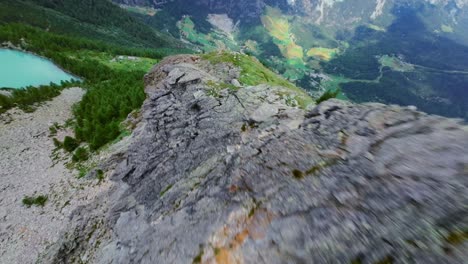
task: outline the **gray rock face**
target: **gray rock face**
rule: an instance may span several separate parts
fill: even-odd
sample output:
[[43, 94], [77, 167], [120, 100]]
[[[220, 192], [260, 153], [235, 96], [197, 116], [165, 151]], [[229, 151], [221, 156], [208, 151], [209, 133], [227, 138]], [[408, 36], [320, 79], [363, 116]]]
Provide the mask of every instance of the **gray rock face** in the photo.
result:
[[216, 96], [211, 96], [208, 81], [228, 83], [239, 76], [213, 75], [215, 68], [194, 56], [178, 56], [165, 59], [146, 76], [148, 98], [142, 109], [143, 119], [134, 133], [135, 140], [113, 176], [115, 187], [94, 203], [76, 212], [72, 225], [61, 241], [48, 252], [43, 262], [66, 263], [84, 261], [95, 263], [462, 263], [468, 256], [468, 129], [457, 121], [418, 112], [413, 109], [377, 104], [358, 105], [336, 100], [327, 101], [308, 111], [290, 107], [279, 97], [271, 96], [286, 88], [263, 85], [223, 91]]

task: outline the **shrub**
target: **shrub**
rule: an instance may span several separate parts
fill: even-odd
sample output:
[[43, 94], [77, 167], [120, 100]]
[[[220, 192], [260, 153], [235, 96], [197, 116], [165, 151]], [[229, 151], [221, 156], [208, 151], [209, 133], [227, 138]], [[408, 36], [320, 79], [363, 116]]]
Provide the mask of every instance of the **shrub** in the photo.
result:
[[77, 162], [86, 161], [89, 157], [89, 155], [87, 149], [83, 147], [78, 147], [73, 155], [72, 160], [73, 162]]
[[321, 97], [316, 100], [317, 105], [323, 102], [333, 98], [337, 98], [341, 91], [340, 89], [335, 89], [337, 90], [328, 90], [320, 96]]
[[29, 196], [25, 196], [22, 201], [24, 205], [26, 205], [28, 208], [34, 205], [35, 206], [39, 206], [43, 207], [47, 201], [48, 199], [48, 197], [44, 195], [40, 195], [36, 197]]
[[79, 179], [83, 178], [88, 174], [89, 170], [89, 168], [82, 166], [80, 166], [77, 168], [79, 173], [78, 174], [77, 178]]
[[99, 182], [99, 183], [103, 181], [105, 176], [103, 171], [99, 169], [99, 170], [96, 171], [96, 176]]
[[57, 133], [60, 128], [61, 130], [61, 126], [56, 122], [51, 126], [49, 128], [50, 136], [55, 136]]
[[53, 138], [53, 142], [55, 147], [58, 149], [62, 148], [63, 147], [63, 143], [58, 140], [57, 138]]
[[51, 136], [55, 136], [57, 133], [58, 132], [56, 127], [55, 126], [51, 126], [50, 128], [49, 126], [49, 131]]
[[5, 95], [1, 94], [0, 95], [0, 114], [6, 111], [14, 106], [14, 104], [11, 98]]
[[64, 149], [69, 152], [73, 152], [79, 145], [79, 142], [75, 139], [71, 137], [67, 136], [66, 136], [64, 140], [63, 145]]

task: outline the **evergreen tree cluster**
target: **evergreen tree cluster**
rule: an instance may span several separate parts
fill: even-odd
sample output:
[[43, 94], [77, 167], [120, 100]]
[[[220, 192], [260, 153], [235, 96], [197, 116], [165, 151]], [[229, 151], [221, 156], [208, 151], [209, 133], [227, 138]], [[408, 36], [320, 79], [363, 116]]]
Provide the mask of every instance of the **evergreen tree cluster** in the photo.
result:
[[45, 85], [37, 87], [29, 87], [22, 89], [17, 89], [13, 90], [11, 96], [8, 96], [0, 94], [0, 114], [6, 112], [7, 110], [16, 106], [27, 112], [30, 112], [34, 110], [34, 104], [43, 102], [51, 99], [59, 95], [60, 95], [62, 89], [68, 87], [75, 86], [79, 83], [72, 81], [65, 81], [59, 85], [51, 83], [50, 85]]
[[97, 39], [121, 45], [143, 48], [180, 48], [184, 44], [167, 34], [162, 33], [150, 27], [121, 8], [107, 0], [2, 0], [0, 3], [0, 23], [13, 23], [18, 22], [41, 28], [48, 31], [56, 33], [74, 36], [83, 36], [88, 38]]
[[75, 129], [76, 139], [89, 142], [91, 149], [95, 150], [107, 143], [117, 138], [121, 134], [120, 124], [132, 110], [140, 108], [145, 98], [144, 89], [142, 78], [145, 72], [125, 72], [116, 71], [108, 81], [99, 82], [92, 86], [74, 111], [77, 122]]

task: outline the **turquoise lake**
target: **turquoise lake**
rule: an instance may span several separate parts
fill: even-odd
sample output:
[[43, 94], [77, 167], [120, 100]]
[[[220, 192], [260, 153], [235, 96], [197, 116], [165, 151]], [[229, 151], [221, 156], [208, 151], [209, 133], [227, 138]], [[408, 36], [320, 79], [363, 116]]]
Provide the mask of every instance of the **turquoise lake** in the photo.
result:
[[0, 49], [0, 87], [15, 88], [22, 88], [28, 86], [48, 85], [52, 82], [58, 84], [62, 81], [77, 79], [79, 79], [69, 74], [58, 67], [50, 61], [32, 54], [14, 50], [6, 49]]

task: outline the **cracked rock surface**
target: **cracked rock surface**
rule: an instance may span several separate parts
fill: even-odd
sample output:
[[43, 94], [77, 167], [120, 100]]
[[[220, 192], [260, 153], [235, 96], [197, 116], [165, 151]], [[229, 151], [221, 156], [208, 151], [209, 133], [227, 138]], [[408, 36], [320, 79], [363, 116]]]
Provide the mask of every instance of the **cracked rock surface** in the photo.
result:
[[215, 67], [195, 56], [175, 56], [164, 60], [145, 77], [147, 98], [142, 109], [143, 119], [133, 134], [133, 143], [113, 175], [114, 187], [89, 205], [77, 210], [67, 231], [42, 261], [62, 263], [84, 262], [97, 263], [461, 263], [468, 258], [468, 128], [456, 120], [427, 115], [410, 108], [372, 104], [358, 105], [336, 100], [329, 100], [307, 111], [289, 106], [279, 95], [286, 88], [263, 85], [221, 91], [218, 96], [210, 96], [208, 81], [229, 83], [239, 78], [239, 71], [227, 64]]

